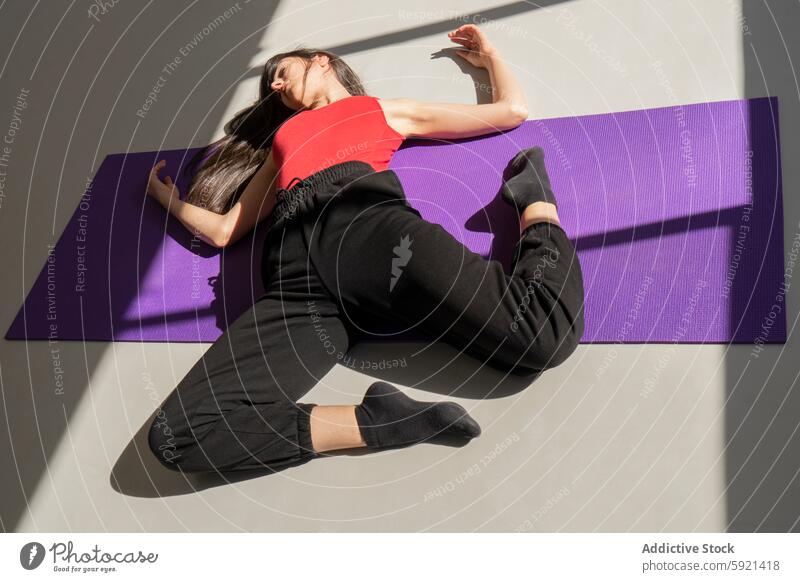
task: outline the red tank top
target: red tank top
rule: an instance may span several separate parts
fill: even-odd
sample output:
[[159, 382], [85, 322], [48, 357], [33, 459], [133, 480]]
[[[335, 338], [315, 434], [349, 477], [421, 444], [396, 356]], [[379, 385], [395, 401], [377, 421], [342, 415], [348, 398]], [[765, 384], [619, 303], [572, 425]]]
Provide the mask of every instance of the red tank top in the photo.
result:
[[386, 170], [394, 153], [399, 147], [405, 137], [389, 126], [378, 99], [367, 95], [354, 95], [333, 102], [317, 109], [304, 110], [287, 119], [279, 128], [274, 137], [272, 149], [273, 159], [278, 169], [277, 188], [285, 188], [294, 177], [304, 178], [322, 169], [345, 161], [356, 160], [367, 162], [377, 171]]

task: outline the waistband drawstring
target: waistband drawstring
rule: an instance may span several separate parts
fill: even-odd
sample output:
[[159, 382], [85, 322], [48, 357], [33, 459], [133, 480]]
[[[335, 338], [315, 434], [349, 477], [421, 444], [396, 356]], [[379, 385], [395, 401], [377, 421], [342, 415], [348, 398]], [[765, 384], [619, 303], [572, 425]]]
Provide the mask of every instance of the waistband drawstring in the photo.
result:
[[277, 190], [276, 195], [277, 198], [280, 199], [290, 190], [291, 190], [295, 181], [298, 181], [300, 185], [300, 188], [304, 188], [308, 185], [308, 181], [299, 177], [295, 176], [290, 181], [286, 186]]
[[[293, 219], [299, 214], [307, 211], [317, 203], [338, 195], [340, 188], [328, 188], [328, 184], [345, 178], [361, 176], [374, 172], [374, 168], [369, 163], [358, 160], [348, 160], [327, 167], [317, 171], [305, 178], [293, 177], [285, 188], [279, 188], [276, 192], [276, 204], [272, 212], [272, 223], [269, 230], [281, 226]], [[299, 183], [293, 185], [294, 181]]]

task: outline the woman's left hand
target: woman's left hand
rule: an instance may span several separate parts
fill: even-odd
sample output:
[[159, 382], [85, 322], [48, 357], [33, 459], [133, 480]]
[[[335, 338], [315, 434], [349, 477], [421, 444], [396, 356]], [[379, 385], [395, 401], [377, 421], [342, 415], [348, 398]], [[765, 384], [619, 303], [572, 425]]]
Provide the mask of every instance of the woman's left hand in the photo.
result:
[[180, 199], [180, 194], [177, 188], [174, 184], [170, 176], [166, 176], [163, 182], [159, 176], [159, 172], [166, 164], [166, 160], [160, 160], [152, 169], [150, 173], [148, 182], [147, 193], [158, 200], [161, 205], [168, 209], [172, 199]]
[[478, 68], [486, 68], [489, 60], [497, 52], [495, 48], [488, 39], [485, 33], [474, 24], [466, 24], [447, 34], [451, 40], [468, 48], [470, 50], [460, 50], [456, 51], [457, 54]]

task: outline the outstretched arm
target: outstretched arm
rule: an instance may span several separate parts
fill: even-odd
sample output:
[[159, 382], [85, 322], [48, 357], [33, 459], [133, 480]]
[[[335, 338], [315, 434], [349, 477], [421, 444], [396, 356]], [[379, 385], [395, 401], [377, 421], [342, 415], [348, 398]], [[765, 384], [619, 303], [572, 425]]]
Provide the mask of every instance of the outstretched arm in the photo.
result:
[[526, 102], [521, 87], [497, 50], [489, 41], [484, 32], [474, 25], [466, 24], [448, 34], [452, 41], [465, 46], [468, 50], [458, 50], [457, 54], [475, 66], [488, 69], [491, 83], [493, 103], [475, 105], [419, 101], [405, 98], [381, 100], [388, 119], [392, 119], [392, 125], [407, 137], [424, 137], [450, 139], [476, 136], [517, 127], [527, 119], [528, 114]]

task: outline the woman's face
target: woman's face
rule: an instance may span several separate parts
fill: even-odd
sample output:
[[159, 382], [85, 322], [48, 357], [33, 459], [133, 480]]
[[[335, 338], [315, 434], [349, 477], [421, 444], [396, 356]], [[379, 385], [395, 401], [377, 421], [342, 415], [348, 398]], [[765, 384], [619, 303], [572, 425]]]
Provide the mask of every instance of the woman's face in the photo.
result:
[[315, 56], [309, 69], [304, 83], [303, 77], [305, 73], [305, 61], [298, 57], [286, 57], [279, 62], [272, 81], [271, 87], [274, 91], [279, 92], [282, 102], [288, 107], [296, 110], [311, 104], [316, 91], [324, 82], [323, 71], [319, 57]]

